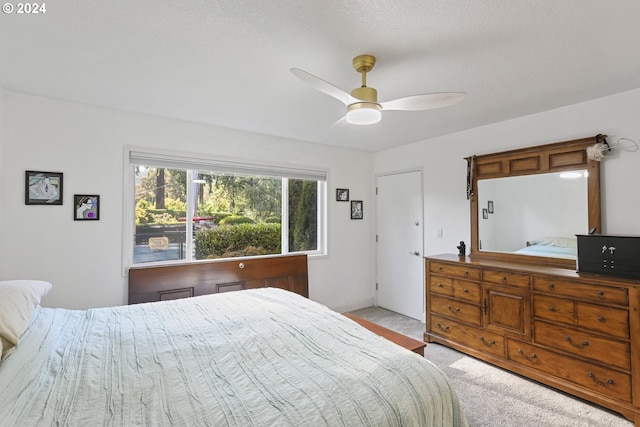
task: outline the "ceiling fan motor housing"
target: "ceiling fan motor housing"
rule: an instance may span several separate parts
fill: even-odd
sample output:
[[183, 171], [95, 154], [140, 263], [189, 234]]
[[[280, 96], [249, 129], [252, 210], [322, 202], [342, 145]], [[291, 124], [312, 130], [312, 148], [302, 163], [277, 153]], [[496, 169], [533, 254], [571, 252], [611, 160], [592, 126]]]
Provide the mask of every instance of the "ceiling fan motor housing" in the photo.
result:
[[359, 87], [351, 91], [351, 95], [355, 98], [364, 101], [375, 103], [377, 103], [377, 91], [375, 88], [363, 86], [364, 87]]
[[377, 123], [381, 118], [381, 105], [377, 101], [377, 92], [374, 88], [366, 87], [355, 88], [350, 94], [363, 102], [355, 102], [347, 106], [347, 113], [346, 118], [349, 123], [363, 125]]
[[377, 101], [377, 90], [370, 87], [363, 86], [353, 90], [350, 95], [363, 102], [355, 102], [347, 106], [347, 113], [346, 118], [349, 123], [363, 125], [377, 123], [381, 118], [381, 105]]

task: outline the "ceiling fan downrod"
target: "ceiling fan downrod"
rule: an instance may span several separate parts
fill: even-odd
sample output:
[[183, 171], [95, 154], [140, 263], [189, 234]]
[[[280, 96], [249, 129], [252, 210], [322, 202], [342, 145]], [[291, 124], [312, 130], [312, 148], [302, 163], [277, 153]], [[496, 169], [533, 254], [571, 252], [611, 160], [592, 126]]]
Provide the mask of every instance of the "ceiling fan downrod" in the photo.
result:
[[360, 100], [367, 102], [377, 103], [377, 90], [366, 85], [366, 74], [374, 67], [376, 59], [371, 55], [357, 55], [352, 61], [354, 69], [361, 74], [362, 82], [361, 87], [355, 89], [350, 92], [352, 96]]

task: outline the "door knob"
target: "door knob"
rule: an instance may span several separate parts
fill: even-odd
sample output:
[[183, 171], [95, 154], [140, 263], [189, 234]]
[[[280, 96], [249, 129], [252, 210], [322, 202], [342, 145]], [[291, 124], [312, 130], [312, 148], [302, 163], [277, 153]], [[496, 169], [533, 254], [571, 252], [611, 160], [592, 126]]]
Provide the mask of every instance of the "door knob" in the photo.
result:
[[415, 256], [420, 256], [420, 253], [417, 251], [413, 251], [415, 252], [407, 252]]

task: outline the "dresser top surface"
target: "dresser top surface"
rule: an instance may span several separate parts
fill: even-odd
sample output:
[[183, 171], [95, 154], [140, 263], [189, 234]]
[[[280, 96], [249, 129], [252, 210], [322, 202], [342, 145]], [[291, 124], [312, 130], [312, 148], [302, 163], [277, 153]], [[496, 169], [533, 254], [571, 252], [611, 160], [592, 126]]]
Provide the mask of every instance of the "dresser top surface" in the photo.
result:
[[583, 281], [606, 282], [628, 286], [636, 286], [640, 287], [640, 280], [627, 279], [618, 277], [601, 275], [588, 273], [580, 273], [573, 269], [568, 269], [546, 266], [541, 264], [529, 263], [521, 263], [501, 261], [465, 256], [463, 257], [456, 254], [438, 254], [424, 257], [427, 260], [453, 262], [483, 268], [503, 269], [522, 272], [530, 274], [538, 274], [558, 276], [570, 279], [577, 279]]

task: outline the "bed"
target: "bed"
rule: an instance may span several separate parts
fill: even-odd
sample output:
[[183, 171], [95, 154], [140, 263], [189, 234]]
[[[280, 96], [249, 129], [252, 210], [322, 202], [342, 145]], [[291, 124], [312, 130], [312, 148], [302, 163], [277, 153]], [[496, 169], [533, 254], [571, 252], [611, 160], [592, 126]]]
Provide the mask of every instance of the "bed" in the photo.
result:
[[526, 242], [526, 246], [514, 252], [516, 253], [526, 255], [540, 256], [556, 258], [577, 259], [577, 238], [573, 237], [558, 237], [553, 236], [549, 237], [543, 237], [531, 240]]
[[[87, 310], [67, 310], [41, 307], [38, 303], [48, 283], [24, 281], [3, 287], [29, 289], [22, 318], [28, 318], [18, 340], [0, 365], [0, 426], [81, 425], [298, 426], [466, 426], [467, 422], [455, 393], [443, 372], [425, 359], [372, 333], [346, 317], [295, 293], [277, 288], [259, 288], [165, 301]], [[8, 301], [0, 295], [0, 305]]]

